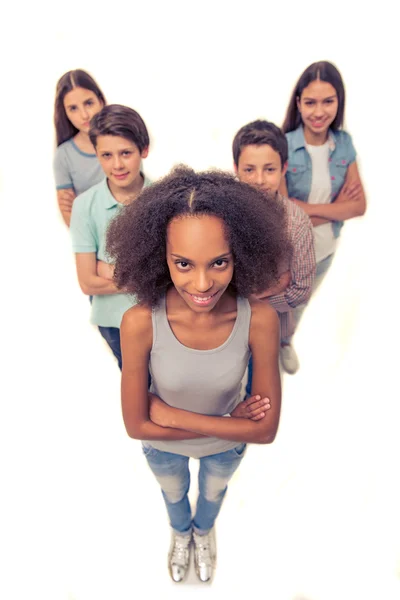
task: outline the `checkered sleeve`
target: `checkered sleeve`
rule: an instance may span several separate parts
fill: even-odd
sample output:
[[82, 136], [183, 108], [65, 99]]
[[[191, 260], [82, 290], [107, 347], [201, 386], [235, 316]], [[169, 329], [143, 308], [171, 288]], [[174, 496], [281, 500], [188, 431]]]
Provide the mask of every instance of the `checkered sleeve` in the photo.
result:
[[301, 304], [306, 303], [311, 294], [316, 268], [314, 247], [313, 230], [311, 221], [304, 211], [303, 211], [292, 202], [288, 200], [288, 222], [289, 234], [293, 247], [293, 253], [290, 266], [291, 278], [291, 282], [284, 292], [275, 296], [269, 297], [270, 304], [280, 313], [289, 311]]

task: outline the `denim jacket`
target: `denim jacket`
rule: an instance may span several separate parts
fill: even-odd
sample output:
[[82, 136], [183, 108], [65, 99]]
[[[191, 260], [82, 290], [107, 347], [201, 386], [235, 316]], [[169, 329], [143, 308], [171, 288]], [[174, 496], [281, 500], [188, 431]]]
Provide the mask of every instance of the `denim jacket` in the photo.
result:
[[[307, 150], [304, 135], [303, 126], [299, 126], [296, 130], [286, 133], [288, 144], [288, 169], [286, 175], [286, 180], [289, 197], [292, 197], [307, 203], [310, 192], [312, 180], [312, 165], [311, 158]], [[339, 193], [344, 183], [349, 165], [356, 160], [356, 153], [352, 143], [351, 137], [347, 132], [340, 130], [329, 130], [329, 170], [331, 178], [332, 191], [331, 202], [335, 200]], [[344, 221], [334, 221], [332, 224], [335, 237], [338, 238]]]

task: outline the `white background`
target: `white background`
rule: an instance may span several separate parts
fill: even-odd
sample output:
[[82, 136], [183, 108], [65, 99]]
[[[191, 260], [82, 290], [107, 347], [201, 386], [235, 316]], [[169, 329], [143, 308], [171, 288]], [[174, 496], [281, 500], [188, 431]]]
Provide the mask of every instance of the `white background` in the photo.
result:
[[[164, 2], [127, 2], [9, 5], [3, 19], [0, 168], [2, 268], [1, 483], [1, 597], [8, 600], [120, 600], [162, 594], [163, 598], [200, 595], [241, 597], [246, 593], [276, 600], [396, 599], [400, 592], [398, 457], [398, 332], [397, 283], [398, 227], [397, 144], [398, 110], [395, 18], [388, 2], [358, 10], [352, 2]], [[252, 446], [232, 483], [218, 523], [218, 570], [212, 587], [198, 585], [192, 573], [187, 584], [176, 586], [169, 580], [166, 565], [169, 531], [161, 496], [136, 442], [126, 436], [121, 419], [118, 368], [96, 330], [89, 325], [89, 302], [78, 289], [68, 233], [57, 212], [52, 167], [54, 136], [52, 118], [55, 84], [64, 71], [79, 67], [91, 72], [111, 102], [127, 104], [140, 111], [151, 133], [151, 150], [144, 169], [153, 180], [181, 161], [196, 168], [231, 167], [231, 141], [238, 127], [260, 116], [281, 124], [293, 84], [308, 63], [325, 59], [333, 61], [342, 72], [348, 97], [346, 127], [353, 137], [369, 205], [364, 219], [346, 223], [333, 267], [302, 321], [295, 341], [302, 367], [296, 376], [284, 376], [283, 410], [279, 435], [273, 446]]]

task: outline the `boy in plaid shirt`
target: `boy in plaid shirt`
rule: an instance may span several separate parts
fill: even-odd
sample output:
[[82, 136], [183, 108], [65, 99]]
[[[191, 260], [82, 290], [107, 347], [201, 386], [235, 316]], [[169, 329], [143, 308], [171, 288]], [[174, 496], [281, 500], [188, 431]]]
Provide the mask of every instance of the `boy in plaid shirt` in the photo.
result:
[[[267, 121], [257, 120], [242, 127], [237, 133], [233, 141], [233, 149], [234, 167], [239, 179], [261, 190], [276, 193], [276, 201], [284, 203], [287, 213], [287, 221], [293, 248], [293, 255], [288, 269], [281, 276], [276, 285], [257, 297], [268, 301], [278, 312], [281, 324], [281, 344], [280, 357], [283, 368], [289, 373], [295, 373], [299, 367], [299, 361], [291, 343], [294, 328], [293, 309], [307, 302], [311, 294], [316, 269], [312, 223], [309, 217], [297, 205], [278, 193], [279, 185], [287, 170], [288, 152], [288, 144], [285, 136], [277, 126]], [[249, 379], [247, 391], [251, 390], [251, 380], [252, 366], [250, 361], [249, 368]]]

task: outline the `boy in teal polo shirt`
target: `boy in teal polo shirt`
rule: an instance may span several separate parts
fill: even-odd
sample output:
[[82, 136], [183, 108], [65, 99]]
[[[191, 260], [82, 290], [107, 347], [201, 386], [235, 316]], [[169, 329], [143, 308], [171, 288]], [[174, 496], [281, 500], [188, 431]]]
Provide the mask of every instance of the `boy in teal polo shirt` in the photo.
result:
[[93, 298], [92, 303], [91, 322], [96, 325], [113, 352], [121, 370], [122, 364], [119, 329], [123, 314], [136, 302], [136, 298], [118, 290], [112, 279], [113, 268], [105, 251], [107, 229], [110, 222], [125, 206], [135, 200], [143, 187], [151, 184], [140, 171], [142, 159], [147, 158], [149, 147], [149, 135], [145, 124], [139, 114], [132, 109], [119, 105], [108, 105], [93, 117], [90, 125], [89, 136], [106, 177], [74, 200], [70, 226], [73, 250], [75, 254], [78, 279], [82, 291]]

